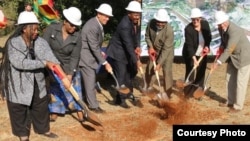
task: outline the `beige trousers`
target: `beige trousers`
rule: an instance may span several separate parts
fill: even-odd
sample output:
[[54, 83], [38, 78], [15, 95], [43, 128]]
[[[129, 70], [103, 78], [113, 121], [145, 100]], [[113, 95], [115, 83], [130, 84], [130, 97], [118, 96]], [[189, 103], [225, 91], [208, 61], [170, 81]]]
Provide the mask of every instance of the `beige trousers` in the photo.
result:
[[246, 95], [247, 88], [250, 75], [250, 65], [245, 66], [239, 69], [235, 68], [231, 61], [227, 67], [226, 81], [227, 85], [227, 92], [228, 96], [227, 98], [228, 102], [226, 103], [231, 104], [232, 104], [235, 109], [242, 110], [243, 108]]

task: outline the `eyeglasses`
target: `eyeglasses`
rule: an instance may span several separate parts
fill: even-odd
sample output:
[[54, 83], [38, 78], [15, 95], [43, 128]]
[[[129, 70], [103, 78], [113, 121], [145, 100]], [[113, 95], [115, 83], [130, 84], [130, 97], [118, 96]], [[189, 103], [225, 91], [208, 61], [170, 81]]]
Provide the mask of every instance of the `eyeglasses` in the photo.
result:
[[192, 18], [192, 20], [193, 22], [198, 21], [200, 21], [200, 18]]

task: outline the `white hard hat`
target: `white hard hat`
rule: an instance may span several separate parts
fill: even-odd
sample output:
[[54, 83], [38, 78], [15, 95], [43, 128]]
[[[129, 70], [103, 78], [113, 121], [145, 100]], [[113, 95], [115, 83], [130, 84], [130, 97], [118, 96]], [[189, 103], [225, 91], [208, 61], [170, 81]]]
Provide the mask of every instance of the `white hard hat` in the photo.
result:
[[214, 23], [218, 24], [216, 25], [221, 24], [226, 21], [229, 20], [229, 17], [225, 12], [221, 11], [217, 11], [215, 14], [215, 18], [216, 22]]
[[35, 23], [39, 24], [37, 23], [40, 23], [37, 18], [37, 17], [34, 12], [30, 11], [31, 12], [27, 11], [24, 11], [20, 13], [18, 18], [17, 25], [24, 24]]
[[160, 9], [157, 11], [158, 12], [154, 14], [154, 18], [158, 21], [163, 22], [169, 22], [170, 20], [170, 18], [167, 11], [164, 9]]
[[194, 8], [191, 10], [191, 14], [190, 17], [193, 18], [197, 18], [202, 17], [202, 13], [200, 9], [198, 8]]
[[81, 16], [81, 12], [78, 8], [74, 7], [69, 7], [71, 8], [65, 9], [63, 10], [63, 14], [66, 19], [71, 23], [75, 25], [80, 26], [82, 23]]
[[141, 5], [138, 1], [131, 1], [125, 9], [128, 11], [135, 12], [142, 12]]
[[101, 4], [98, 9], [94, 9], [98, 12], [104, 14], [108, 16], [113, 16], [112, 12], [112, 8], [109, 4], [103, 3], [105, 4]]

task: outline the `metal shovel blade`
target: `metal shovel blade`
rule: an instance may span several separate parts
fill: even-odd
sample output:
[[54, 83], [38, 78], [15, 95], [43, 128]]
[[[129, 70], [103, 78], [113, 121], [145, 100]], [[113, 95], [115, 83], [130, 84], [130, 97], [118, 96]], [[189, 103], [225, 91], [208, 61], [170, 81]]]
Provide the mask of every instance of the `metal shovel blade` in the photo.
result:
[[130, 89], [125, 86], [121, 85], [123, 86], [119, 87], [113, 85], [111, 86], [119, 92], [123, 94], [129, 94], [130, 93]]
[[187, 86], [188, 85], [189, 85], [193, 82], [191, 81], [186, 81], [179, 79], [180, 80], [176, 80], [175, 85], [176, 87], [181, 89]]
[[117, 79], [114, 74], [115, 73], [110, 73], [111, 75], [114, 79], [116, 83], [116, 86], [112, 86], [114, 85], [111, 86], [114, 88], [119, 92], [123, 94], [129, 94], [130, 93], [130, 89], [128, 88], [124, 85], [122, 85], [120, 86]]
[[142, 88], [142, 86], [139, 86], [139, 88], [143, 95], [147, 95], [144, 93], [147, 93], [147, 85], [145, 77], [144, 72], [142, 68], [143, 67], [139, 67], [139, 70], [143, 79], [144, 84]]
[[84, 116], [86, 120], [93, 124], [98, 126], [102, 126], [101, 122], [97, 116], [92, 112], [88, 110], [85, 104], [82, 100], [79, 100], [77, 101], [79, 104], [83, 109]]
[[71, 84], [71, 87], [68, 88], [69, 91], [78, 103], [83, 109], [84, 111], [84, 115], [87, 120], [88, 121], [96, 125], [101, 126], [102, 126], [101, 122], [100, 121], [96, 115], [90, 111], [89, 110], [87, 107], [87, 106], [79, 97], [77, 93]]
[[198, 99], [202, 97], [204, 94], [205, 96], [205, 90], [204, 92], [203, 88], [199, 87], [194, 91], [193, 96], [194, 98]]

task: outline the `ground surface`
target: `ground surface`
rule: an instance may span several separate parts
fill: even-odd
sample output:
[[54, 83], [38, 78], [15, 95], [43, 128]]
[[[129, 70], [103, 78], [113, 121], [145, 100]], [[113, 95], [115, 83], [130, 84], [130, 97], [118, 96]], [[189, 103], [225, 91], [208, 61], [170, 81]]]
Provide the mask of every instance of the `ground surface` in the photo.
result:
[[[100, 77], [100, 83], [103, 89], [101, 93], [96, 93], [101, 107], [106, 110], [105, 114], [96, 115], [101, 121], [103, 126], [102, 127], [94, 125], [88, 122], [80, 123], [75, 119], [76, 115], [75, 113], [67, 114], [63, 117], [59, 117], [56, 122], [51, 123], [51, 131], [59, 135], [59, 138], [54, 141], [137, 141], [172, 141], [172, 125], [175, 124], [250, 124], [249, 118], [250, 112], [249, 110], [250, 104], [249, 94], [250, 90], [248, 87], [244, 110], [236, 114], [227, 113], [228, 108], [224, 107], [219, 107], [219, 102], [224, 101], [226, 97], [225, 90], [225, 71], [226, 65], [223, 65], [213, 72], [208, 83], [211, 88], [201, 100], [197, 100], [192, 98], [188, 100], [183, 100], [182, 97], [183, 93], [177, 89], [176, 90], [167, 106], [163, 108], [158, 108], [149, 96], [143, 96], [136, 88], [134, 91], [135, 96], [140, 98], [141, 104], [133, 105], [133, 102], [126, 100], [131, 109], [124, 109], [118, 106], [113, 105], [113, 90], [109, 89], [110, 85], [115, 83], [111, 78], [107, 78], [106, 75]], [[0, 104], [0, 141], [14, 141], [19, 139], [11, 134], [10, 122], [7, 108], [5, 102], [1, 101]], [[184, 63], [174, 63], [173, 69], [174, 75], [174, 80], [182, 79], [184, 75]], [[33, 141], [38, 141], [49, 140], [42, 136], [35, 134], [31, 128], [31, 134], [30, 139]], [[143, 81], [138, 73], [136, 86], [143, 85]], [[156, 82], [155, 88], [159, 89]], [[207, 66], [210, 67], [211, 63]]]

